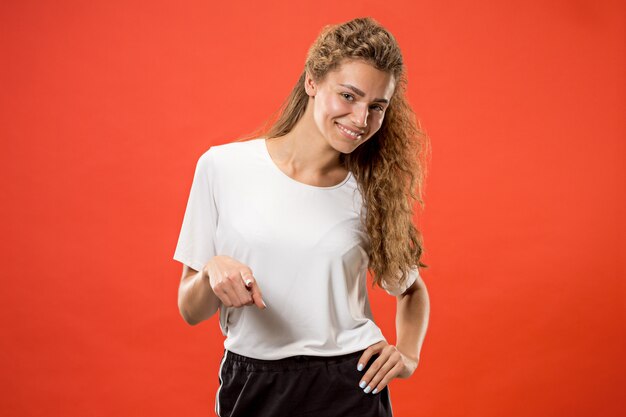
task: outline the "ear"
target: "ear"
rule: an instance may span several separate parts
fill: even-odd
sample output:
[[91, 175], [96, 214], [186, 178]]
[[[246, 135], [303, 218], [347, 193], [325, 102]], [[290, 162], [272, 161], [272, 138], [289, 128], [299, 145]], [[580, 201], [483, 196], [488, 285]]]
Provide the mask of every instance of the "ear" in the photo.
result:
[[304, 83], [305, 91], [310, 97], [314, 97], [316, 95], [317, 87], [317, 86], [315, 82], [311, 77], [307, 70], [305, 76], [305, 81]]

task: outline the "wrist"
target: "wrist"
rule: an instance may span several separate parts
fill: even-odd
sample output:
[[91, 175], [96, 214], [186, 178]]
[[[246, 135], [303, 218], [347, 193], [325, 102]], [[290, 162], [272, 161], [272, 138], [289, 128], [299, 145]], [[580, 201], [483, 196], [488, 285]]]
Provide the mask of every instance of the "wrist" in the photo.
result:
[[208, 285], [210, 288], [210, 282], [209, 267], [211, 260], [204, 265], [200, 272], [200, 279], [199, 279], [202, 283]]
[[410, 359], [415, 362], [419, 362], [419, 352], [413, 349], [408, 349], [400, 344], [397, 344], [396, 347], [399, 352], [407, 358]]

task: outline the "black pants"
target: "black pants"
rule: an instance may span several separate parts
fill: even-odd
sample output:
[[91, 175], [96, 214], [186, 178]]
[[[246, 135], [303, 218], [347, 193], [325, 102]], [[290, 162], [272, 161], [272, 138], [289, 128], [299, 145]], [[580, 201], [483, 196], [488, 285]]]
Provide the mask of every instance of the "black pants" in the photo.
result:
[[358, 360], [363, 351], [332, 357], [306, 356], [297, 356], [276, 360], [259, 360], [225, 351], [220, 368], [219, 378], [220, 382], [216, 397], [216, 414], [221, 417], [389, 417], [393, 415], [387, 386], [377, 394], [366, 394], [359, 386], [359, 382], [377, 355], [372, 358], [363, 371], [357, 371]]

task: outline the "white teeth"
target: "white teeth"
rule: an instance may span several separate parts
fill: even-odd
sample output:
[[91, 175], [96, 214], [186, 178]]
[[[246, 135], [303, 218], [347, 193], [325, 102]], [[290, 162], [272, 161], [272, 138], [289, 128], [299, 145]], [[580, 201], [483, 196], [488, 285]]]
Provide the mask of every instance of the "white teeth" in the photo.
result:
[[352, 136], [352, 137], [357, 138], [361, 136], [362, 135], [355, 132], [349, 130], [345, 128], [341, 125], [338, 124], [339, 128], [343, 131], [347, 133]]

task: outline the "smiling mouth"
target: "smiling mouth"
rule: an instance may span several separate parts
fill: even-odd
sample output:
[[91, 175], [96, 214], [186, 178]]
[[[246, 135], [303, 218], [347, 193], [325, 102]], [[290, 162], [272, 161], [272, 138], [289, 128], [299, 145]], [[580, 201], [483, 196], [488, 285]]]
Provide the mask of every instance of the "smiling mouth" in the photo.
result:
[[340, 131], [346, 135], [347, 136], [353, 139], [361, 139], [363, 135], [363, 132], [359, 132], [351, 130], [338, 123], [336, 123]]

